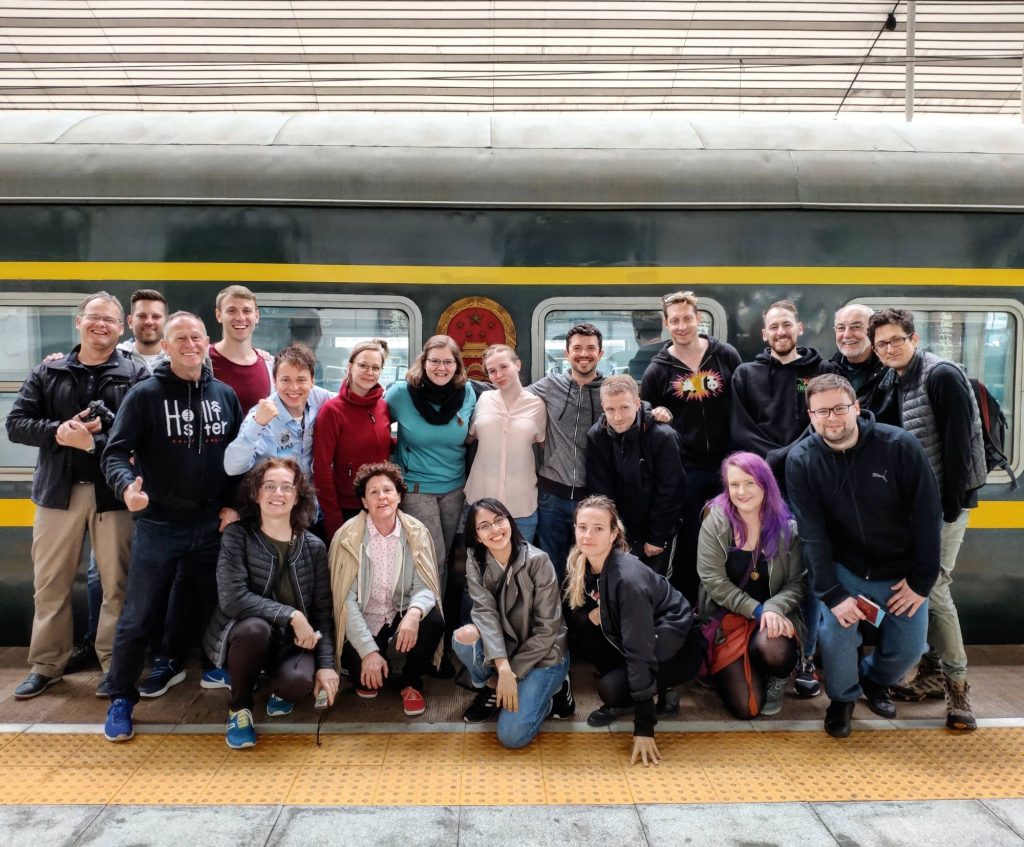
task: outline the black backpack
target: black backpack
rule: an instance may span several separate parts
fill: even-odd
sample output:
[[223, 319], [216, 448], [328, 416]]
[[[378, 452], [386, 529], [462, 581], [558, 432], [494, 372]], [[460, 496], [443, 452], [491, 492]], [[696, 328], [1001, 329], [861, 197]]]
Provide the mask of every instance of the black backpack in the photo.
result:
[[1001, 468], [1010, 478], [1010, 490], [1014, 491], [1019, 487], [1017, 480], [1011, 469], [1010, 464], [1004, 452], [1006, 433], [1008, 426], [1007, 421], [999, 404], [980, 380], [972, 378], [969, 381], [974, 392], [981, 419], [987, 469], [991, 471]]

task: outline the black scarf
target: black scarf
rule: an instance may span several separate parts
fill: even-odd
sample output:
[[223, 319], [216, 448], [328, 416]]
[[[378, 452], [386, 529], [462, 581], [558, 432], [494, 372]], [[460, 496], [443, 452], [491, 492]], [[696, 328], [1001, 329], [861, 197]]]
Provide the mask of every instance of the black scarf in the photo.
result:
[[439, 426], [448, 424], [456, 415], [462, 407], [465, 397], [465, 387], [455, 387], [453, 379], [443, 386], [439, 386], [434, 383], [424, 374], [421, 385], [418, 389], [410, 383], [409, 388], [409, 393], [415, 407], [421, 416], [430, 424]]

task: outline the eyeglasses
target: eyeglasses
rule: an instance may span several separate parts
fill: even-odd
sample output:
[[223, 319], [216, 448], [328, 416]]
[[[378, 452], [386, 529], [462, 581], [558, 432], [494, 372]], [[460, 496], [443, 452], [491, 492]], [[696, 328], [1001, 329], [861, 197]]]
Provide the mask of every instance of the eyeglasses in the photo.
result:
[[79, 316], [88, 321], [96, 323], [101, 323], [108, 326], [117, 326], [122, 324], [122, 319], [99, 315], [91, 313], [86, 313]]
[[260, 487], [262, 492], [268, 494], [272, 494], [278, 491], [284, 494], [294, 494], [297, 490], [296, 485], [285, 483], [281, 484], [270, 482], [264, 482]]
[[827, 419], [831, 413], [838, 417], [846, 416], [853, 407], [853, 404], [843, 404], [828, 408], [810, 410], [811, 414], [820, 419]]
[[888, 341], [884, 341], [876, 342], [873, 346], [874, 349], [879, 352], [883, 352], [887, 349], [898, 349], [902, 347], [911, 336], [897, 336]]
[[840, 324], [834, 324], [834, 331], [838, 333], [842, 333], [848, 330], [853, 332], [860, 333], [864, 332], [866, 329], [866, 325], [862, 323]]
[[488, 533], [493, 529], [505, 526], [508, 522], [508, 517], [502, 515], [498, 515], [490, 522], [485, 522], [477, 525], [476, 530], [478, 534], [484, 533], [484, 534]]
[[452, 368], [456, 366], [456, 361], [453, 359], [445, 359], [427, 358], [426, 360], [427, 364], [435, 368], [440, 367], [448, 369]]
[[354, 362], [354, 366], [364, 373], [380, 374], [382, 371], [382, 367], [378, 365], [373, 365], [361, 362]]

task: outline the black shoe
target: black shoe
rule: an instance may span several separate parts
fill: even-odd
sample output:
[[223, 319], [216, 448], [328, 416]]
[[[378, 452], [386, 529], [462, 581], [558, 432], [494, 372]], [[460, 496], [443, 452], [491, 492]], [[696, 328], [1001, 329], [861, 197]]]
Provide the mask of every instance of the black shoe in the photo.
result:
[[861, 678], [861, 685], [870, 710], [883, 718], [892, 719], [896, 717], [896, 708], [887, 687], [878, 684], [866, 678]]
[[856, 703], [852, 701], [846, 701], [832, 700], [827, 708], [824, 721], [824, 729], [832, 738], [845, 738], [849, 736], [852, 730], [852, 717]]
[[602, 706], [592, 712], [587, 719], [587, 724], [592, 727], [603, 727], [608, 726], [614, 722], [621, 716], [631, 711], [629, 708], [613, 707], [602, 704]]
[[447, 656], [443, 656], [439, 665], [436, 669], [432, 664], [427, 668], [427, 676], [439, 679], [451, 679], [455, 677], [456, 673], [454, 666]]
[[567, 677], [553, 697], [551, 705], [547, 717], [559, 720], [566, 720], [572, 718], [575, 713], [576, 707], [575, 701], [571, 687], [570, 679]]
[[678, 715], [679, 709], [680, 696], [679, 692], [673, 689], [666, 689], [658, 694], [656, 713], [659, 717], [672, 717]]
[[92, 640], [87, 639], [74, 647], [64, 669], [64, 674], [71, 674], [83, 671], [99, 669], [100, 664], [95, 652], [94, 644]]
[[463, 717], [466, 723], [480, 723], [488, 721], [500, 711], [497, 700], [495, 689], [486, 686], [479, 690], [473, 702], [465, 711]]
[[103, 674], [100, 679], [95, 691], [96, 698], [109, 699], [111, 694], [111, 690], [109, 681], [108, 674]]
[[49, 677], [36, 673], [30, 673], [20, 685], [15, 690], [14, 696], [16, 700], [24, 700], [33, 698], [44, 692], [47, 688], [61, 680], [62, 676]]

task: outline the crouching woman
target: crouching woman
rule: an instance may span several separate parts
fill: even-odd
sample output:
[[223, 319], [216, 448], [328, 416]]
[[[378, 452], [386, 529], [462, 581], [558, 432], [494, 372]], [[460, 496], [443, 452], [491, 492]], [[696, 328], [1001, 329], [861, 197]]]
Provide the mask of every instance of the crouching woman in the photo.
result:
[[204, 637], [204, 648], [218, 666], [227, 668], [231, 681], [231, 699], [226, 739], [228, 746], [239, 750], [256, 745], [253, 690], [261, 670], [270, 675], [272, 693], [267, 704], [268, 715], [290, 714], [293, 702], [323, 691], [332, 704], [340, 682], [335, 667], [330, 579], [324, 543], [307, 530], [316, 510], [312, 487], [295, 460], [272, 458], [260, 463], [244, 477], [240, 493], [240, 520], [227, 526], [222, 536], [217, 569], [218, 605]]
[[467, 584], [472, 603], [471, 622], [454, 632], [452, 645], [479, 692], [463, 717], [469, 723], [482, 722], [498, 714], [497, 736], [500, 742], [507, 748], [521, 748], [533, 741], [546, 717], [570, 718], [575, 709], [568, 677], [567, 631], [562, 614], [557, 575], [546, 553], [526, 543], [507, 507], [495, 498], [484, 498], [470, 505], [466, 525], [468, 555], [466, 569]]

